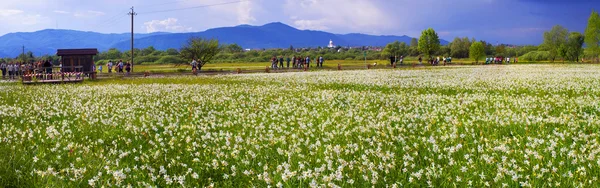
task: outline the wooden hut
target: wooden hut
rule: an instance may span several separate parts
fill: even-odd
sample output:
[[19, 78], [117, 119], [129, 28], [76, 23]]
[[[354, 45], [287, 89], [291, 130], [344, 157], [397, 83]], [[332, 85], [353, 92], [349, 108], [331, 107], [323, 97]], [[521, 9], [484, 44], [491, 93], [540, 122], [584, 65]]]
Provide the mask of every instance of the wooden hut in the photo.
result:
[[93, 56], [98, 55], [98, 50], [94, 48], [90, 48], [88, 49], [57, 49], [57, 55], [61, 57], [62, 67], [62, 72], [80, 72], [86, 74], [95, 74]]

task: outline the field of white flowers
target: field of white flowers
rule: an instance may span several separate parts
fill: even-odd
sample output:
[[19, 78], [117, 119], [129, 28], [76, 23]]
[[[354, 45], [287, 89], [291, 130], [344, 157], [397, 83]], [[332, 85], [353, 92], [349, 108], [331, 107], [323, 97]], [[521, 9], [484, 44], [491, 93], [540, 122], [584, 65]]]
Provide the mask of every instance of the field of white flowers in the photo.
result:
[[386, 70], [237, 75], [209, 77], [184, 77], [95, 81], [77, 85], [52, 85], [24, 86], [13, 83], [0, 83], [0, 187], [97, 187], [108, 186], [261, 187], [455, 187], [599, 187], [600, 167], [600, 65], [513, 65], [399, 70]]

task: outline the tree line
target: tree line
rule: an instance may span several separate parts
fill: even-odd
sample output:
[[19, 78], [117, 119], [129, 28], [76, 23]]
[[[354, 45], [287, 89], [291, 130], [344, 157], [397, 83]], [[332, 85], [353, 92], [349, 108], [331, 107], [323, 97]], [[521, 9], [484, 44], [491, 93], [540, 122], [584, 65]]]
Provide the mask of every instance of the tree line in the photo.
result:
[[[433, 56], [440, 56], [458, 58], [469, 58], [477, 62], [486, 57], [517, 57], [525, 61], [544, 61], [548, 60], [553, 62], [558, 59], [565, 61], [578, 62], [583, 59], [589, 59], [595, 62], [599, 62], [600, 49], [599, 45], [600, 37], [600, 18], [598, 12], [592, 11], [584, 34], [577, 32], [570, 32], [565, 28], [559, 25], [554, 26], [550, 31], [543, 32], [543, 43], [538, 46], [516, 46], [501, 44], [495, 46], [485, 41], [478, 41], [466, 37], [462, 38], [456, 37], [449, 45], [443, 46], [440, 45], [439, 38], [436, 32], [430, 28], [423, 31], [416, 45], [419, 56], [424, 56], [429, 59]], [[388, 44], [384, 49], [382, 54], [389, 56], [412, 55], [407, 51], [415, 46], [414, 39], [409, 48], [405, 43], [395, 42]], [[586, 45], [585, 49], [582, 47]]]

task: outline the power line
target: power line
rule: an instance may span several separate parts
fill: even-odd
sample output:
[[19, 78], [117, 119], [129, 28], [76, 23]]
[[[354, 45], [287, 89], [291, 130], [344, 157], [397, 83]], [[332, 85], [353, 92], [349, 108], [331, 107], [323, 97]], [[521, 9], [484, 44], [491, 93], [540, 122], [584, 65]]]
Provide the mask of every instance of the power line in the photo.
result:
[[141, 8], [148, 7], [153, 7], [161, 5], [166, 5], [179, 3], [184, 2], [193, 1], [191, 0], [182, 0], [178, 1], [174, 1], [163, 3], [161, 3], [148, 5], [135, 6], [138, 8], [143, 7]]
[[101, 22], [100, 21], [101, 25], [103, 23], [114, 21], [117, 17], [125, 15], [127, 15], [128, 11], [124, 12], [123, 14], [123, 12], [119, 12], [113, 16], [108, 19]]
[[113, 16], [106, 20], [99, 22], [98, 22], [94, 25], [90, 26], [95, 30], [96, 30], [100, 27], [109, 25], [117, 23], [123, 20], [121, 19], [126, 16], [128, 12], [119, 12], [119, 13]]
[[155, 11], [145, 12], [141, 12], [138, 14], [150, 14], [159, 13], [176, 11], [193, 9], [210, 7], [217, 6], [232, 4], [234, 4], [251, 1], [252, 0], [238, 0], [240, 1], [235, 1], [222, 3], [206, 5], [197, 6], [182, 8], [172, 9]]

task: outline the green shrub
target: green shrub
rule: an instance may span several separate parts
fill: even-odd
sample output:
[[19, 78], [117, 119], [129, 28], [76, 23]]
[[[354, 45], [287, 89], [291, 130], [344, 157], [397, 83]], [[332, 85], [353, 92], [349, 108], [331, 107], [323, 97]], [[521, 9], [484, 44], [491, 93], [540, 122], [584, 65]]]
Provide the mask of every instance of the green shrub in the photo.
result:
[[550, 59], [550, 53], [547, 51], [531, 51], [519, 57], [520, 60], [527, 61], [545, 61]]
[[170, 55], [168, 56], [164, 56], [159, 59], [156, 61], [154, 62], [157, 64], [178, 64], [187, 62], [178, 56]]
[[95, 64], [98, 65], [106, 65], [107, 64], [109, 60], [98, 60], [100, 61], [96, 61]]
[[148, 55], [150, 56], [138, 56], [134, 58], [135, 65], [136, 64], [152, 64], [159, 60], [162, 57], [158, 56], [152, 56]]

